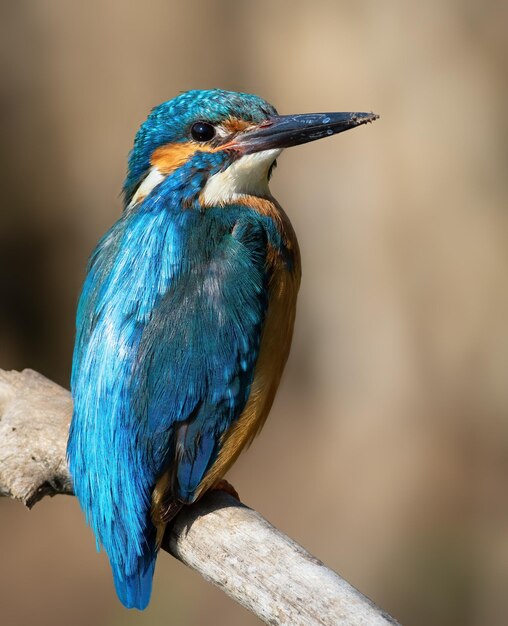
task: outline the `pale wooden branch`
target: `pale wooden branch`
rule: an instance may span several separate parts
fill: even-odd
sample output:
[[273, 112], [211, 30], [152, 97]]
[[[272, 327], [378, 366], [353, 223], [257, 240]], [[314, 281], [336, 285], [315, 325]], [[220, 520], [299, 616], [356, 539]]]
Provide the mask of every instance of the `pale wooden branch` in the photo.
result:
[[[267, 624], [299, 626], [385, 626], [398, 623], [343, 579], [266, 521], [261, 515], [238, 502], [223, 492], [214, 492], [207, 495], [198, 503], [181, 511], [166, 536], [162, 547], [251, 611]], [[32, 370], [6, 372], [0, 369], [0, 494], [18, 499], [30, 507], [45, 495], [73, 494], [65, 458], [65, 450], [72, 405], [69, 392]]]

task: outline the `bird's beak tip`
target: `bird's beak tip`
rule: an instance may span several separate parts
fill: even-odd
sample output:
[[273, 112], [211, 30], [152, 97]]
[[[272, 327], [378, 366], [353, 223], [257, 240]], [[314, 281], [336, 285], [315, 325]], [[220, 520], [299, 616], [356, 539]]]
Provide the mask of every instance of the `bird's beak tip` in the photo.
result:
[[360, 113], [352, 114], [351, 122], [357, 122], [357, 125], [359, 125], [367, 123], [371, 123], [380, 118], [380, 115], [373, 112], [368, 113]]

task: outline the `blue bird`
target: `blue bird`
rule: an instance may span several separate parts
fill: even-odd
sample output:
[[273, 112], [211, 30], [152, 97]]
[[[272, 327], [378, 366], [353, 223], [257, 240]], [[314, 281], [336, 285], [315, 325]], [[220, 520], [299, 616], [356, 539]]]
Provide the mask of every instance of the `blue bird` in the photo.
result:
[[288, 218], [269, 190], [268, 181], [282, 149], [338, 133], [376, 119], [371, 113], [331, 113], [279, 116], [273, 106], [257, 96], [214, 89], [187, 92], [154, 108], [138, 132], [129, 157], [122, 216], [101, 239], [91, 257], [77, 312], [77, 328], [71, 383], [74, 407], [67, 452], [76, 495], [98, 542], [108, 554], [118, 595], [125, 607], [145, 608], [149, 601], [156, 558], [166, 525], [183, 506], [191, 503], [216, 486], [243, 449], [260, 430], [271, 407], [290, 348], [301, 269], [298, 243]]

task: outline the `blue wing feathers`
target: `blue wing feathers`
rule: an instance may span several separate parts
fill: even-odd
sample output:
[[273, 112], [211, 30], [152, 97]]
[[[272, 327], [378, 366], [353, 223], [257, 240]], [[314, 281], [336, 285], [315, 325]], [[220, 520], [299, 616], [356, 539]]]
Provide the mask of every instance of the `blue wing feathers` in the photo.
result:
[[220, 437], [241, 412], [248, 398], [268, 301], [268, 279], [265, 258], [271, 227], [267, 219], [243, 207], [209, 209], [205, 212], [156, 210], [148, 204], [126, 215], [105, 236], [91, 259], [78, 310], [78, 331], [73, 364], [72, 385], [75, 406], [68, 447], [68, 455], [76, 494], [98, 539], [110, 558], [118, 593], [124, 605], [142, 608], [148, 603], [156, 552], [154, 527], [150, 519], [151, 494], [158, 477], [169, 467], [174, 468], [174, 498], [190, 503], [201, 480], [218, 454]]
[[[149, 428], [152, 433], [168, 432], [194, 412], [192, 422], [187, 431], [178, 468], [177, 496], [186, 502], [192, 500], [193, 492], [216, 457], [218, 440], [243, 408], [247, 399], [260, 340], [262, 325], [267, 305], [265, 259], [257, 250], [266, 250], [266, 235], [262, 226], [248, 228], [251, 240], [255, 229], [258, 239], [254, 255], [238, 236], [243, 233], [240, 229], [233, 235], [223, 233], [215, 247], [213, 257], [173, 285], [154, 310], [151, 320], [146, 326], [139, 346], [137, 380], [141, 382], [136, 391], [137, 406], [149, 401]], [[160, 473], [165, 460], [157, 457], [154, 461]], [[199, 402], [199, 411], [194, 410]]]

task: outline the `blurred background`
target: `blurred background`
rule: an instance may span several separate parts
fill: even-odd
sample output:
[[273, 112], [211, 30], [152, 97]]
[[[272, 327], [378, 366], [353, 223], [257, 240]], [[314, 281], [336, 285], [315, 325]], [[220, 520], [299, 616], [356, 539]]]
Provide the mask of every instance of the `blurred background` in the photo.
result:
[[[88, 256], [99, 237], [121, 214], [119, 193], [133, 136], [151, 107], [188, 89], [216, 87], [258, 93], [284, 113], [337, 110], [378, 112], [381, 120], [335, 138], [286, 151], [280, 159], [271, 188], [292, 219], [302, 247], [303, 277], [294, 344], [282, 387], [263, 433], [229, 475], [242, 498], [406, 625], [495, 626], [508, 623], [508, 144], [507, 119], [508, 3], [493, 0], [363, 1], [147, 1], [95, 0], [84, 3], [55, 1], [2, 2], [0, 25], [1, 73], [0, 368], [32, 368], [68, 387], [76, 303]], [[94, 541], [73, 497], [41, 501], [30, 513], [17, 502], [0, 500], [0, 623], [10, 626], [74, 626], [253, 625], [259, 621], [168, 555], [159, 558], [152, 602], [146, 613], [126, 612], [116, 599], [106, 557], [95, 553]]]

